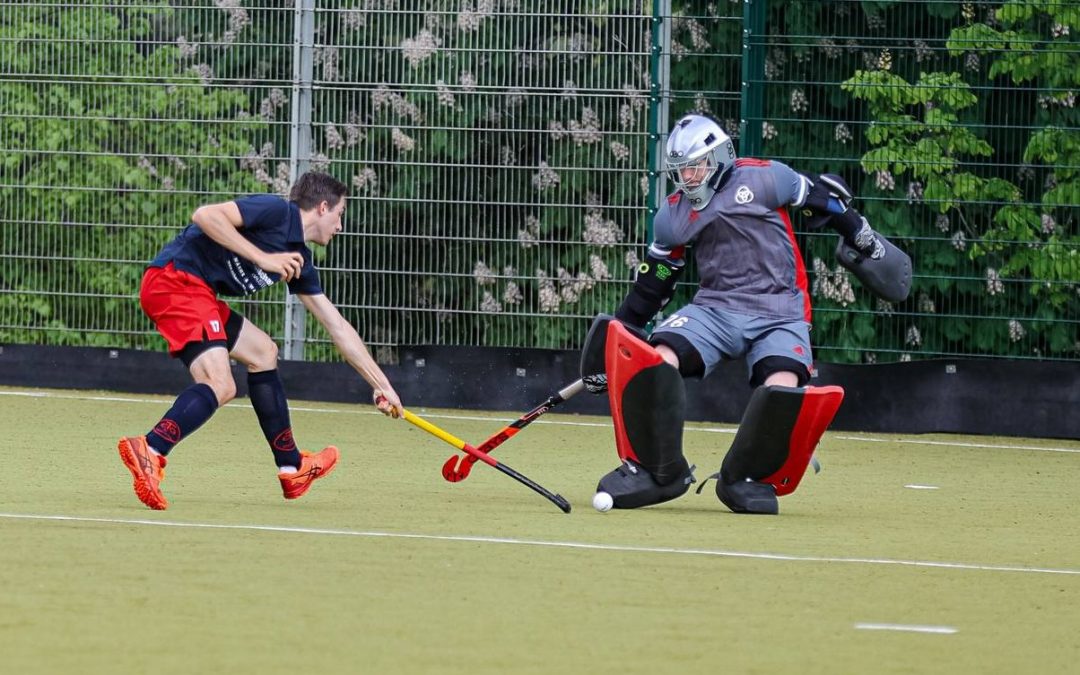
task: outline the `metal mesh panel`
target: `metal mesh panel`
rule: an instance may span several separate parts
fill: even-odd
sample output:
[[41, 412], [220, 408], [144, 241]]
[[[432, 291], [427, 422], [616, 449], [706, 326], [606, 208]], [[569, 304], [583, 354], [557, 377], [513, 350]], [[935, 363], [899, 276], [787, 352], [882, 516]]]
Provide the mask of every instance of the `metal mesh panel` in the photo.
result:
[[[137, 306], [136, 291], [143, 266], [201, 204], [251, 192], [283, 192], [298, 170], [325, 169], [352, 185], [345, 232], [318, 256], [328, 293], [386, 362], [402, 344], [471, 344], [554, 348], [578, 346], [589, 317], [619, 304], [647, 238], [648, 214], [664, 188], [654, 155], [671, 119], [688, 110], [709, 110], [736, 136], [741, 154], [775, 158], [802, 170], [839, 172], [857, 189], [860, 210], [913, 255], [917, 278], [911, 301], [881, 306], [835, 267], [832, 235], [800, 231], [814, 290], [815, 344], [822, 360], [872, 361], [948, 355], [1077, 358], [1080, 273], [1077, 249], [1080, 150], [1076, 132], [1080, 19], [1071, 3], [785, 2], [472, 2], [175, 0], [171, 2], [0, 2], [0, 341], [162, 348]], [[307, 358], [328, 358], [332, 351], [320, 329], [291, 330], [280, 288], [234, 304], [281, 341], [300, 334]]]
[[[1067, 25], [1077, 20], [1076, 4], [976, 2], [843, 2], [771, 2], [765, 21], [770, 30], [753, 41], [764, 62], [751, 83], [763, 92], [760, 109], [750, 111], [748, 128], [760, 141], [761, 153], [805, 170], [839, 173], [854, 187], [862, 214], [911, 254], [917, 276], [911, 300], [896, 306], [874, 300], [865, 290], [852, 287], [831, 256], [836, 235], [806, 232], [815, 301], [815, 345], [823, 360], [904, 360], [917, 356], [985, 355], [1076, 358], [1080, 349], [1080, 247], [1078, 243], [1080, 138], [1074, 101], [1080, 81], [1080, 48]], [[1046, 130], [1061, 144], [1061, 153], [1040, 151]]]
[[[185, 224], [197, 204], [230, 198], [237, 192], [266, 190], [253, 165], [281, 159], [258, 154], [281, 131], [265, 110], [254, 107], [259, 98], [288, 83], [287, 76], [274, 79], [274, 61], [291, 57], [292, 15], [280, 6], [223, 9], [208, 2], [169, 3], [95, 2], [65, 3], [0, 3], [0, 151], [5, 159], [0, 174], [0, 198], [4, 204], [0, 248], [0, 339], [39, 343], [162, 347], [134, 300], [144, 264]], [[249, 314], [277, 315], [270, 328], [281, 325], [280, 294], [237, 306]], [[244, 42], [247, 26], [258, 22], [258, 41]]]
[[605, 2], [519, 3], [514, 11], [494, 9], [495, 3], [465, 3], [451, 11], [441, 2], [413, 3], [406, 13], [396, 3], [368, 4], [363, 12], [324, 2], [317, 13], [318, 62], [314, 108], [316, 149], [335, 171], [346, 176], [354, 188], [349, 230], [328, 249], [328, 287], [331, 297], [353, 298], [352, 315], [373, 342], [573, 347], [581, 339], [582, 319], [617, 304], [629, 277], [627, 258], [641, 249], [644, 237], [645, 170], [650, 16], [610, 13]]

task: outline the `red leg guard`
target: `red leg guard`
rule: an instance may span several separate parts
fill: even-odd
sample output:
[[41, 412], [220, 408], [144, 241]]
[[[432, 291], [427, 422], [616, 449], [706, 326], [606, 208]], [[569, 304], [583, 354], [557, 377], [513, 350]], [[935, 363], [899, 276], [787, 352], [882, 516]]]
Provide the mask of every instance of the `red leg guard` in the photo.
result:
[[774, 386], [763, 386], [755, 390], [745, 412], [735, 439], [723, 462], [720, 478], [729, 485], [747, 479], [773, 485], [777, 496], [789, 494], [795, 490], [802, 478], [820, 439], [838, 410], [844, 395], [843, 388], [836, 386], [794, 388]]
[[772, 474], [761, 479], [761, 481], [775, 485], [777, 497], [792, 493], [797, 487], [806, 470], [821, 437], [833, 419], [843, 399], [844, 391], [840, 386], [826, 386], [824, 387], [806, 387], [802, 405], [790, 436], [788, 457], [779, 470]]
[[621, 460], [632, 460], [643, 466], [661, 486], [684, 474], [689, 467], [682, 453], [682, 435], [685, 410], [685, 391], [681, 377], [676, 369], [665, 362], [655, 349], [634, 335], [617, 321], [611, 320], [607, 330], [605, 367], [608, 379], [608, 391], [616, 438], [616, 448]]

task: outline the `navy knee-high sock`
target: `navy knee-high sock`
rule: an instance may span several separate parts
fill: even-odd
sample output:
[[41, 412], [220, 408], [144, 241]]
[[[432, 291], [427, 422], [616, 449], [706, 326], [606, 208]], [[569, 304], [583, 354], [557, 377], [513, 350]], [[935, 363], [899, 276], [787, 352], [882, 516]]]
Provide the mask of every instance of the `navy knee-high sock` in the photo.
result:
[[273, 453], [274, 459], [278, 467], [289, 466], [299, 469], [301, 465], [301, 457], [293, 437], [287, 401], [282, 383], [277, 370], [249, 373], [247, 379], [250, 400], [258, 418], [260, 425]]
[[146, 436], [148, 444], [161, 455], [167, 455], [180, 440], [194, 432], [212, 416], [218, 407], [217, 397], [211, 387], [205, 384], [199, 383], [190, 386], [179, 395], [170, 409]]

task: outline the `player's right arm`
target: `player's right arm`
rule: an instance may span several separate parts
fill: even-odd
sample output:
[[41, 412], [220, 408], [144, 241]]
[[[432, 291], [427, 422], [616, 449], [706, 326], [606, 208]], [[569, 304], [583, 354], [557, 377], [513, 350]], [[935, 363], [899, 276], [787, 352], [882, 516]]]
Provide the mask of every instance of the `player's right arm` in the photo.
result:
[[280, 275], [284, 281], [290, 281], [300, 276], [304, 262], [300, 253], [294, 252], [269, 253], [260, 249], [241, 235], [238, 230], [244, 226], [243, 217], [235, 201], [200, 206], [193, 214], [191, 219], [206, 236], [228, 250], [252, 262], [264, 271]]
[[[638, 267], [634, 283], [615, 313], [615, 318], [644, 337], [643, 328], [670, 300], [674, 293], [675, 284], [685, 265], [685, 244], [697, 236], [704, 224], [704, 219], [692, 216], [688, 200], [678, 199], [664, 203], [653, 219], [653, 240], [642, 263]], [[612, 317], [601, 314], [595, 319], [585, 340], [581, 365], [582, 380], [590, 393], [599, 394], [607, 390], [607, 379], [604, 370], [606, 323]]]
[[802, 174], [779, 162], [772, 162], [772, 167], [780, 204], [788, 204], [802, 211], [807, 218], [805, 225], [811, 229], [817, 229], [826, 224], [836, 231], [853, 247], [876, 259], [884, 255], [884, 248], [867, 220], [852, 205], [854, 197], [850, 188], [841, 176], [833, 174]]
[[296, 294], [304, 306], [327, 331], [336, 347], [347, 362], [366, 380], [373, 390], [373, 401], [382, 413], [397, 419], [404, 409], [400, 399], [387, 377], [372, 356], [356, 330], [341, 314], [339, 310], [322, 294]]

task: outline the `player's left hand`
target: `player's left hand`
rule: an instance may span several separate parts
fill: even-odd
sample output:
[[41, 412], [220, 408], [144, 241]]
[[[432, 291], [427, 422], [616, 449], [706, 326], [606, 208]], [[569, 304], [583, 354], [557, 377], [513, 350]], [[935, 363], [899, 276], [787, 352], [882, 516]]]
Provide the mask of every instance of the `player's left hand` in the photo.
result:
[[373, 397], [376, 407], [384, 414], [392, 418], [397, 419], [401, 416], [401, 412], [404, 408], [397, 394], [391, 389], [375, 389], [373, 392]]

